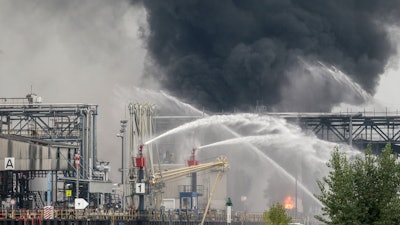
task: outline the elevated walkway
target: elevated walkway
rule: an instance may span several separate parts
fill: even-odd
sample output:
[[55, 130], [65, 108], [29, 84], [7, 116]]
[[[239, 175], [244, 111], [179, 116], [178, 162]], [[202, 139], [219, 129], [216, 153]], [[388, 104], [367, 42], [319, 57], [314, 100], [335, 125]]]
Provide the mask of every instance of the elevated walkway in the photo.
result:
[[391, 143], [394, 151], [400, 154], [400, 114], [397, 112], [385, 112], [381, 113], [375, 112], [360, 112], [356, 113], [280, 113], [268, 114], [285, 118], [288, 121], [299, 125], [306, 133], [314, 133], [318, 138], [332, 142], [345, 143], [363, 149], [369, 144], [371, 144], [374, 151], [380, 152], [380, 151], [387, 143]]

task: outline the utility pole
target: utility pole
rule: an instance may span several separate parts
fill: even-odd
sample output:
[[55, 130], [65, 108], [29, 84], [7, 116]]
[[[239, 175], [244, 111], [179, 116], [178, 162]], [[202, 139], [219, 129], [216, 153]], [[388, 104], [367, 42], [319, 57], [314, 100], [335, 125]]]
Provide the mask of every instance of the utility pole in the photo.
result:
[[120, 133], [116, 134], [118, 135], [116, 136], [121, 138], [121, 152], [122, 150], [121, 159], [121, 175], [122, 195], [122, 201], [121, 199], [122, 209], [124, 213], [126, 210], [126, 203], [125, 198], [126, 190], [125, 179], [126, 181], [125, 170], [126, 172], [125, 165], [126, 156], [125, 145], [125, 135], [127, 123], [129, 121], [125, 120], [121, 120], [120, 123], [121, 124]]

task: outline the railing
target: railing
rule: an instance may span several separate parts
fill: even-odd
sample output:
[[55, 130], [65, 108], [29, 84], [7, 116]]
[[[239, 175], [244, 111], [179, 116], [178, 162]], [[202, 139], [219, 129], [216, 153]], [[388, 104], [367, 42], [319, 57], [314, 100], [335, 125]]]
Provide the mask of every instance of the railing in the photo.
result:
[[[199, 213], [172, 210], [174, 211], [148, 211], [141, 213], [134, 210], [131, 210], [124, 213], [122, 211], [114, 210], [109, 210], [87, 209], [83, 210], [67, 209], [54, 209], [53, 218], [57, 220], [96, 220], [119, 221], [133, 221], [143, 219], [149, 221], [188, 221], [190, 222], [201, 221], [203, 215]], [[17, 210], [0, 210], [0, 220], [31, 220], [42, 221], [46, 219], [44, 215], [45, 214], [44, 210], [28, 210], [21, 209]], [[263, 217], [263, 213], [232, 212], [232, 222], [245, 222], [262, 223]], [[212, 211], [207, 214], [205, 221], [221, 222], [226, 221], [226, 216], [225, 211]]]

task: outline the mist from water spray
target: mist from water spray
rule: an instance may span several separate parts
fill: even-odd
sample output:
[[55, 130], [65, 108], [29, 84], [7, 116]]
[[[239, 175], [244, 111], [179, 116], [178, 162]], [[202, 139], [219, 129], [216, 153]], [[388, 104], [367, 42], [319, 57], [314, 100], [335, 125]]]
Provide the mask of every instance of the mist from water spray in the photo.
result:
[[[144, 144], [147, 145], [160, 139], [169, 136], [185, 131], [199, 127], [203, 126], [207, 126], [215, 124], [221, 124], [226, 123], [233, 122], [234, 116], [230, 115], [224, 115], [220, 116], [215, 116], [207, 117], [187, 123], [184, 124], [170, 130], [160, 135], [145, 142]], [[236, 118], [236, 122], [239, 122], [238, 118], [237, 120]], [[243, 121], [247, 121], [245, 118]]]
[[208, 114], [206, 114], [202, 111], [201, 111], [198, 109], [189, 104], [179, 101], [177, 98], [172, 96], [168, 94], [163, 91], [161, 91], [161, 94], [164, 96], [168, 99], [177, 104], [182, 105], [187, 108], [193, 111], [194, 112], [198, 113], [200, 115], [205, 116]]
[[[371, 100], [372, 96], [368, 93], [357, 83], [353, 81], [350, 77], [345, 74], [340, 70], [334, 66], [330, 66], [330, 67], [327, 66], [323, 63], [319, 61], [318, 63], [321, 67], [320, 70], [324, 70], [327, 71], [329, 76], [330, 76], [340, 84], [343, 86], [347, 87], [354, 92], [352, 93], [359, 96], [362, 100], [361, 102], [367, 102]], [[325, 74], [317, 70], [314, 74]]]
[[204, 113], [190, 105], [186, 103], [182, 102], [178, 100], [174, 97], [169, 95], [163, 91], [157, 90], [153, 90], [139, 87], [127, 88], [119, 86], [114, 89], [115, 99], [119, 101], [119, 105], [126, 105], [130, 103], [138, 103], [143, 104], [147, 103], [149, 104], [156, 105], [156, 110], [157, 116], [167, 115], [184, 116], [203, 116]]
[[196, 121], [184, 124], [168, 131], [160, 135], [145, 142], [144, 145], [147, 145], [158, 140], [174, 134], [175, 134], [192, 129], [196, 127], [198, 127], [205, 124], [203, 120], [199, 120], [201, 121]]
[[219, 146], [223, 145], [227, 145], [240, 144], [244, 142], [250, 143], [251, 144], [255, 144], [267, 141], [272, 139], [275, 138], [275, 135], [271, 134], [273, 135], [265, 136], [247, 136], [229, 139], [224, 140], [201, 146], [197, 147], [196, 148], [196, 149], [205, 151], [204, 150]]
[[[283, 174], [293, 182], [296, 182], [296, 178], [291, 174], [288, 172], [281, 166], [256, 147], [252, 145], [253, 143], [251, 142], [259, 142], [257, 143], [264, 142], [270, 140], [274, 138], [274, 134], [270, 136], [252, 136], [235, 138], [222, 141], [198, 147], [199, 150], [212, 147], [224, 145], [231, 145], [235, 144], [244, 143], [249, 144], [249, 147], [257, 153], [257, 154], [270, 163], [276, 168]], [[297, 182], [297, 185], [310, 197], [321, 206], [323, 206], [321, 202], [314, 196], [314, 194], [309, 191], [307, 187], [304, 186], [301, 182]]]
[[[211, 116], [203, 118], [190, 122], [184, 124], [167, 131], [167, 132], [163, 133], [158, 136], [147, 141], [143, 144], [147, 145], [162, 138], [176, 134], [185, 131], [199, 127], [203, 126], [220, 125], [226, 125], [230, 126], [235, 125], [260, 125], [253, 131], [260, 133], [263, 131], [268, 133], [268, 130], [274, 130], [277, 126], [270, 126], [271, 119], [277, 121], [277, 118], [267, 117], [260, 117], [255, 114], [233, 114], [231, 115], [219, 115]], [[282, 129], [299, 129], [298, 127], [288, 124], [288, 127]], [[284, 120], [280, 119], [280, 123], [287, 124]], [[258, 120], [255, 119], [258, 118]]]
[[291, 78], [286, 84], [285, 88], [282, 88], [280, 93], [281, 101], [275, 105], [271, 105], [271, 108], [275, 111], [288, 111], [311, 112], [330, 112], [332, 108], [340, 104], [345, 103], [353, 105], [358, 105], [369, 102], [374, 98], [355, 81], [348, 75], [335, 66], [318, 61], [297, 57], [297, 64], [293, 65], [287, 72], [287, 76]]
[[[174, 152], [178, 163], [188, 158], [190, 150], [195, 146], [200, 146], [198, 160], [203, 161], [216, 157], [215, 153], [222, 151], [227, 156], [232, 168], [227, 173], [229, 185], [227, 194], [238, 202], [237, 209], [242, 210], [262, 211], [271, 203], [282, 200], [288, 194], [293, 196], [293, 185], [297, 186], [304, 194], [303, 205], [308, 206], [310, 204], [318, 210], [321, 206], [320, 202], [314, 197], [313, 193], [318, 193], [316, 186], [316, 180], [328, 174], [326, 163], [330, 156], [331, 151], [336, 144], [322, 141], [312, 136], [305, 135], [298, 126], [290, 124], [285, 120], [274, 116], [246, 113], [229, 115], [215, 115], [202, 118], [176, 126], [145, 142], [146, 145], [156, 142], [162, 148], [161, 153]], [[157, 92], [157, 96], [169, 101], [162, 106], [173, 105], [187, 107], [171, 96], [161, 92]], [[193, 115], [199, 115], [199, 111], [194, 110], [192, 106], [187, 110], [193, 112]], [[240, 204], [242, 197], [244, 196], [246, 200]], [[299, 176], [296, 171], [304, 171]], [[234, 144], [235, 151], [231, 151]], [[183, 110], [177, 109], [178, 113]]]
[[[209, 148], [219, 146], [236, 144], [245, 144], [246, 148], [257, 154], [258, 158], [263, 160], [263, 163], [269, 165], [274, 168], [290, 182], [295, 184], [310, 198], [320, 206], [322, 205], [314, 196], [312, 192], [299, 180], [276, 161], [268, 155], [268, 151], [263, 151], [255, 145], [264, 145], [270, 143], [274, 143], [274, 145], [269, 145], [268, 148], [282, 148], [281, 154], [293, 154], [290, 147], [285, 147], [291, 142], [304, 142], [307, 138], [313, 140], [317, 138], [313, 137], [306, 137], [297, 126], [287, 124], [285, 120], [265, 115], [261, 116], [253, 114], [236, 114], [234, 115], [220, 115], [208, 117], [184, 124], [168, 131], [146, 142], [148, 144], [161, 139], [181, 133], [188, 132], [193, 129], [209, 129], [218, 127], [218, 135], [222, 132], [228, 133], [231, 137], [224, 140], [220, 140], [215, 142], [205, 144], [200, 146], [199, 149], [203, 149], [200, 153], [204, 152], [204, 148]], [[327, 161], [330, 152], [333, 148], [333, 144], [321, 142], [315, 144], [310, 141], [303, 147], [299, 144], [298, 151], [302, 151], [302, 154], [307, 154], [306, 148], [316, 148], [311, 145], [320, 145], [324, 152], [320, 158], [313, 153], [309, 154], [309, 160], [313, 159], [312, 163], [320, 165], [324, 165]], [[203, 143], [208, 140], [202, 140], [199, 142]]]

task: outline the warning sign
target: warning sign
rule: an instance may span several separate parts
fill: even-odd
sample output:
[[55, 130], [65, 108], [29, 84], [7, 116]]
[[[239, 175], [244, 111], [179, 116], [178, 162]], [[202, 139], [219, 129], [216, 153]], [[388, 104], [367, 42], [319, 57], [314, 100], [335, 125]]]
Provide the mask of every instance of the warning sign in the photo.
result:
[[136, 193], [142, 194], [145, 193], [145, 183], [136, 183], [135, 189]]
[[13, 157], [6, 157], [4, 162], [5, 168], [5, 170], [14, 170], [15, 168], [15, 158]]
[[44, 214], [44, 219], [54, 219], [54, 207], [52, 206], [44, 206], [44, 212], [43, 216]]
[[65, 190], [65, 193], [66, 197], [71, 197], [72, 195], [72, 190]]

